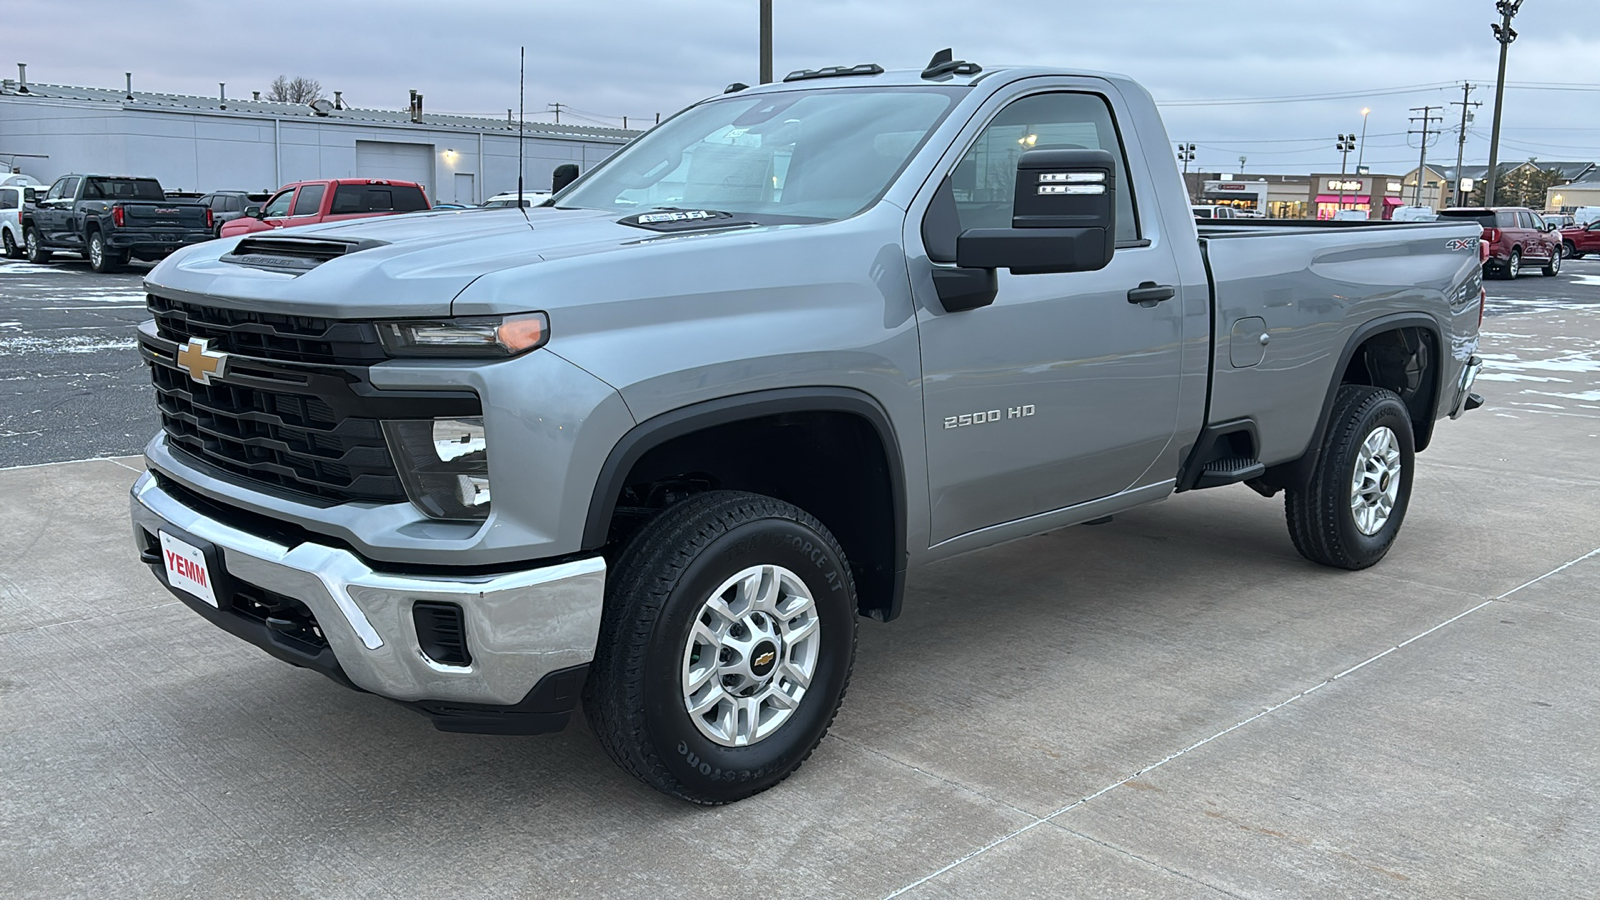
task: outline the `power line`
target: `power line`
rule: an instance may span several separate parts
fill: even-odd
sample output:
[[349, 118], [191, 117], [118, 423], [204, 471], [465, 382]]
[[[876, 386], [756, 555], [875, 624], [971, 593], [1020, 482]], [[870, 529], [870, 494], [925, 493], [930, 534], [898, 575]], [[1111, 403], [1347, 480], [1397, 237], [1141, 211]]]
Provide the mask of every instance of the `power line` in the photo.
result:
[[1421, 116], [1411, 116], [1409, 121], [1422, 123], [1420, 129], [1412, 129], [1408, 133], [1420, 133], [1420, 153], [1416, 191], [1413, 205], [1421, 206], [1421, 194], [1423, 184], [1426, 180], [1426, 154], [1430, 135], [1437, 135], [1438, 131], [1432, 128], [1432, 122], [1442, 122], [1442, 117], [1432, 115], [1433, 109], [1443, 109], [1430, 105], [1417, 108], [1411, 108], [1411, 112], [1422, 112]]

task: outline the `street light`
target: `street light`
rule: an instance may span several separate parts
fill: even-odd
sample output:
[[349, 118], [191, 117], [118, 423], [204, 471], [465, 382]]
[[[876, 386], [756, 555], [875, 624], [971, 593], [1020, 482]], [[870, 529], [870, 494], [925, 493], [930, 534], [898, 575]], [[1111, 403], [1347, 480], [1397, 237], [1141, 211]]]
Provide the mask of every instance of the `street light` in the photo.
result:
[[1191, 202], [1193, 199], [1193, 194], [1187, 179], [1188, 168], [1190, 163], [1196, 158], [1196, 145], [1192, 143], [1186, 144], [1181, 143], [1177, 145], [1178, 150], [1177, 157], [1183, 164], [1183, 171], [1186, 189], [1190, 194]]
[[1355, 134], [1338, 134], [1336, 149], [1342, 154], [1341, 161], [1341, 167], [1339, 205], [1340, 210], [1344, 210], [1345, 180], [1347, 167], [1348, 153], [1356, 150], [1357, 143]]
[[1501, 23], [1491, 23], [1491, 28], [1500, 46], [1499, 65], [1488, 168], [1486, 175], [1485, 205], [1492, 206], [1495, 202], [1498, 157], [1506, 67], [1509, 46], [1517, 37], [1517, 33], [1511, 26], [1512, 19], [1518, 12], [1524, 0], [1497, 0], [1496, 9], [1502, 16]]
[[1364, 155], [1364, 141], [1367, 128], [1368, 116], [1370, 109], [1365, 107], [1361, 111], [1363, 118], [1363, 124], [1360, 141], [1358, 147], [1358, 156], [1357, 171], [1360, 172]]

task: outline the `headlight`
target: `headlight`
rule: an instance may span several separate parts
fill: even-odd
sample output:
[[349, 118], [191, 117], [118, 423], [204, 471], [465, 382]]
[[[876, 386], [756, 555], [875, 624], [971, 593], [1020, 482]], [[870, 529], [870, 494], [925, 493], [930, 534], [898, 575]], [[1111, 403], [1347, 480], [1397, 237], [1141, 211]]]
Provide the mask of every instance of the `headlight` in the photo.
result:
[[546, 313], [535, 312], [505, 317], [469, 317], [423, 321], [381, 321], [377, 323], [381, 341], [391, 355], [400, 357], [437, 356], [458, 357], [512, 357], [541, 347], [549, 340], [549, 322]]
[[487, 517], [490, 507], [490, 490], [484, 422], [482, 416], [448, 419], [385, 421], [383, 425], [387, 441], [411, 501], [431, 517], [446, 519], [482, 519]]

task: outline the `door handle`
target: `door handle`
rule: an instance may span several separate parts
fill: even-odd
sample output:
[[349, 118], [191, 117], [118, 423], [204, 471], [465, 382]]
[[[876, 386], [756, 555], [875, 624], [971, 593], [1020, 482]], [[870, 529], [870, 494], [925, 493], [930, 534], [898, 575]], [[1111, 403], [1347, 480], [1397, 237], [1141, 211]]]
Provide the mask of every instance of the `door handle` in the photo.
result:
[[1142, 283], [1139, 287], [1129, 290], [1127, 294], [1128, 302], [1151, 308], [1156, 304], [1174, 297], [1176, 293], [1175, 287], [1168, 285], [1159, 285], [1154, 282], [1148, 281]]

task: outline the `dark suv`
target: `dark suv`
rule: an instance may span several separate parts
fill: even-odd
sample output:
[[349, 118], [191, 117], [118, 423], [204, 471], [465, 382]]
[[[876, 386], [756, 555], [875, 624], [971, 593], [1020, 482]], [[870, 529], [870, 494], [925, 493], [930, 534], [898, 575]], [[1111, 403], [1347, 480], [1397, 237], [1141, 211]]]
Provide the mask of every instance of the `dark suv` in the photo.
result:
[[213, 232], [219, 237], [224, 223], [243, 216], [247, 208], [253, 206], [260, 207], [271, 197], [270, 192], [252, 192], [227, 190], [213, 192], [200, 197], [198, 201], [210, 207], [213, 214]]
[[1477, 220], [1483, 227], [1483, 239], [1489, 243], [1489, 254], [1484, 264], [1486, 274], [1492, 272], [1509, 279], [1517, 278], [1525, 264], [1532, 263], [1540, 265], [1543, 275], [1553, 276], [1559, 273], [1562, 257], [1560, 236], [1553, 225], [1545, 223], [1540, 215], [1526, 208], [1504, 207], [1464, 207], [1445, 209], [1439, 213], [1439, 219], [1462, 218]]

